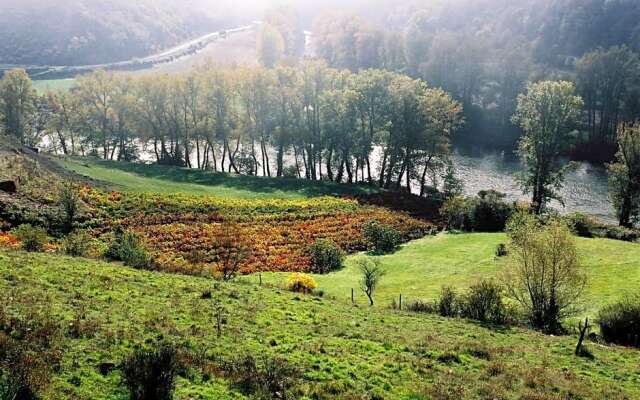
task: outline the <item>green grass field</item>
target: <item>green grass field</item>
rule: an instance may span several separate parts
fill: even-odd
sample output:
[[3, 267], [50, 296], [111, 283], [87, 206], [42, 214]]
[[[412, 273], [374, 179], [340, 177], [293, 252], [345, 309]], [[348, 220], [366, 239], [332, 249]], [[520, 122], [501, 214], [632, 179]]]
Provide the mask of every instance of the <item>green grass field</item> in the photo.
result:
[[76, 83], [76, 79], [54, 79], [50, 80], [34, 80], [33, 83], [36, 90], [41, 94], [46, 93], [50, 91], [55, 92], [66, 92], [75, 87]]
[[[380, 304], [389, 305], [392, 300], [402, 294], [405, 301], [420, 299], [426, 300], [437, 298], [443, 285], [450, 285], [462, 291], [483, 278], [499, 278], [501, 270], [505, 268], [508, 258], [499, 258], [494, 255], [498, 243], [507, 243], [506, 234], [477, 233], [473, 234], [442, 234], [414, 241], [404, 246], [394, 254], [378, 257], [386, 273], [380, 285], [376, 296]], [[637, 292], [640, 285], [640, 244], [603, 239], [593, 239], [577, 238], [578, 250], [583, 265], [588, 275], [588, 281], [583, 305], [586, 313], [594, 315], [600, 307]], [[361, 254], [348, 257], [343, 269], [334, 273], [314, 276], [321, 289], [340, 300], [350, 301], [351, 288], [355, 288], [358, 301], [364, 305], [366, 299], [359, 289], [360, 273], [354, 262], [358, 257], [372, 257]], [[283, 285], [287, 274], [263, 274], [264, 281]], [[255, 282], [256, 276], [248, 278]]]
[[227, 198], [266, 199], [271, 198], [290, 199], [326, 196], [355, 195], [369, 193], [377, 189], [368, 187], [290, 178], [271, 178], [244, 176], [222, 173], [216, 173], [184, 168], [105, 161], [90, 159], [66, 159], [59, 161], [63, 166], [81, 175], [110, 184], [115, 190], [139, 192], [178, 193], [227, 197]]
[[[311, 297], [245, 283], [223, 283], [204, 278], [138, 271], [115, 264], [44, 254], [0, 251], [0, 293], [12, 302], [1, 302], [0, 307], [10, 315], [46, 314], [61, 325], [60, 334], [51, 338], [62, 355], [60, 365], [53, 370], [52, 380], [40, 394], [42, 399], [128, 399], [119, 369], [101, 375], [98, 366], [103, 363], [118, 365], [138, 344], [162, 336], [214, 365], [246, 353], [258, 357], [280, 357], [298, 370], [290, 392], [295, 399], [412, 399], [634, 399], [640, 396], [639, 354], [637, 350], [588, 344], [595, 358], [591, 359], [574, 357], [575, 336], [554, 337], [519, 328], [499, 329], [459, 320], [392, 311], [381, 305], [373, 308], [349, 305], [341, 301]], [[194, 365], [177, 379], [176, 399], [251, 399], [223, 373], [204, 374]], [[213, 309], [215, 299], [219, 299], [226, 309], [221, 338], [216, 335]], [[83, 334], [72, 334], [69, 328], [79, 315]], [[209, 289], [213, 299], [201, 296]]]

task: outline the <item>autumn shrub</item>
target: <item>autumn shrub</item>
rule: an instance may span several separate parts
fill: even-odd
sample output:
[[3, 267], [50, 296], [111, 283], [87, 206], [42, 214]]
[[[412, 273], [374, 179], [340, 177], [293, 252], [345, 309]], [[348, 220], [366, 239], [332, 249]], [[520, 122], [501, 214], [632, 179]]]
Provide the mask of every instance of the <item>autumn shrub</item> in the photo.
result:
[[63, 249], [66, 254], [71, 256], [78, 257], [83, 257], [88, 255], [90, 251], [92, 241], [92, 237], [85, 231], [80, 230], [71, 233], [63, 239]]
[[15, 249], [20, 247], [20, 243], [17, 237], [14, 235], [10, 233], [6, 232], [0, 232], [0, 248]]
[[131, 400], [168, 400], [172, 399], [175, 386], [175, 381], [178, 368], [177, 356], [177, 352], [175, 348], [172, 344], [165, 342], [161, 342], [148, 349], [138, 348], [128, 357], [122, 363], [121, 368], [125, 383], [129, 391], [129, 396]]
[[370, 251], [377, 254], [386, 254], [395, 251], [401, 243], [402, 238], [398, 230], [389, 225], [380, 223], [377, 221], [370, 221], [365, 224], [363, 233], [364, 239], [367, 244], [369, 252]]
[[310, 270], [314, 273], [324, 274], [341, 268], [344, 261], [345, 255], [344, 251], [333, 241], [328, 239], [318, 239], [307, 249], [310, 256]]
[[607, 306], [600, 310], [598, 317], [601, 335], [605, 341], [622, 345], [629, 346], [640, 347], [640, 296], [625, 299], [617, 303]]
[[22, 249], [31, 252], [38, 252], [43, 251], [50, 239], [45, 229], [40, 227], [35, 227], [29, 224], [25, 224], [19, 226], [12, 231], [12, 234], [18, 239], [21, 244]]
[[318, 286], [313, 277], [307, 274], [297, 273], [289, 278], [287, 282], [287, 289], [294, 292], [311, 293]]

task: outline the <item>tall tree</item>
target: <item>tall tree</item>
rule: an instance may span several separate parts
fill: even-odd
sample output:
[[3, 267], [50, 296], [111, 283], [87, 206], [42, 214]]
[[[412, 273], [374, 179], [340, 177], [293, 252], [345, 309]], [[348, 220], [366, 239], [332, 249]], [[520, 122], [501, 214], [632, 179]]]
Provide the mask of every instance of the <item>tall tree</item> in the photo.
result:
[[264, 67], [273, 68], [281, 59], [285, 50], [285, 44], [281, 33], [273, 26], [267, 23], [263, 23], [258, 34], [257, 47], [258, 58]]
[[521, 127], [524, 133], [519, 143], [518, 153], [525, 168], [524, 172], [518, 177], [519, 182], [525, 193], [532, 193], [532, 201], [535, 211], [540, 214], [550, 199], [562, 200], [557, 191], [562, 187], [565, 174], [569, 165], [563, 165], [560, 158], [562, 152], [568, 150], [575, 140], [574, 128], [583, 104], [582, 99], [575, 94], [575, 87], [573, 83], [564, 81], [545, 81], [528, 85], [526, 94], [521, 94], [518, 98], [516, 112], [513, 117], [513, 121]]
[[640, 216], [640, 122], [633, 124], [625, 124], [620, 127], [618, 138], [618, 151], [616, 155], [616, 161], [609, 165], [610, 180], [610, 195], [617, 212], [620, 226], [631, 228]]
[[605, 144], [613, 144], [617, 136], [617, 128], [626, 117], [623, 113], [625, 103], [631, 101], [634, 94], [631, 89], [632, 83], [640, 73], [640, 62], [637, 55], [632, 52], [625, 46], [615, 46], [606, 50], [598, 49], [583, 56], [576, 64], [578, 89], [585, 101], [585, 109], [587, 116], [587, 127], [591, 143]]
[[30, 136], [31, 132], [30, 122], [35, 111], [36, 101], [37, 95], [30, 79], [25, 70], [20, 69], [6, 71], [0, 85], [0, 103], [2, 120], [4, 127], [6, 133], [17, 138], [21, 144], [36, 145], [31, 140]]

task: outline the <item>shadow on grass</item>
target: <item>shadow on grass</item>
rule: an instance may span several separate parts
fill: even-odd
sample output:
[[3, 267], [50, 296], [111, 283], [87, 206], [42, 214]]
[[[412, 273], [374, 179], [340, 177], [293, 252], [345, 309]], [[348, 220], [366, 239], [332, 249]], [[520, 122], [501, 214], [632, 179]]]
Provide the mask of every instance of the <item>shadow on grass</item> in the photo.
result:
[[289, 177], [273, 178], [239, 175], [217, 172], [212, 172], [193, 169], [158, 165], [154, 164], [143, 164], [101, 160], [95, 159], [88, 160], [84, 159], [75, 159], [76, 162], [84, 163], [88, 161], [101, 167], [132, 173], [143, 177], [163, 180], [171, 182], [209, 186], [221, 186], [258, 194], [262, 193], [266, 194], [278, 192], [289, 192], [308, 197], [327, 196], [340, 196], [344, 195], [355, 196], [376, 193], [378, 189], [364, 185], [346, 184], [324, 181], [313, 181]]

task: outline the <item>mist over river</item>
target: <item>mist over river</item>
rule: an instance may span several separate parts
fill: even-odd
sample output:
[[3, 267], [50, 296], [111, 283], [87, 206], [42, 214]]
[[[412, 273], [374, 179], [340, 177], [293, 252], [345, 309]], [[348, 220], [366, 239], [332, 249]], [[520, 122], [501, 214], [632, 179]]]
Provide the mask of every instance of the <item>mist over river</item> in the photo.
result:
[[[466, 195], [475, 195], [481, 190], [492, 189], [506, 194], [508, 199], [514, 201], [520, 199], [529, 201], [529, 195], [523, 195], [515, 179], [515, 174], [523, 169], [517, 157], [497, 152], [485, 152], [454, 149], [453, 160], [458, 176], [463, 182]], [[561, 194], [565, 203], [564, 208], [559, 202], [553, 202], [552, 207], [562, 213], [567, 213], [577, 211], [585, 212], [607, 222], [616, 222], [615, 212], [608, 197], [608, 189], [607, 172], [604, 167], [585, 162], [580, 164], [576, 170], [568, 173]]]

